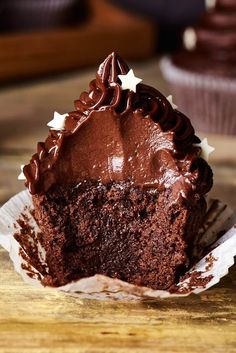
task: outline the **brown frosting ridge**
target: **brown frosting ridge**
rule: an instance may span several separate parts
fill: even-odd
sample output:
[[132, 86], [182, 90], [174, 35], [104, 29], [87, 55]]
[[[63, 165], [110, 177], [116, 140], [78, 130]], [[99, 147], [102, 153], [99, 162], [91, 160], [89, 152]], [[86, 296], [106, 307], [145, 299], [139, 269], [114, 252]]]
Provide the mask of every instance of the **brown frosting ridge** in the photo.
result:
[[112, 52], [100, 66], [95, 79], [90, 84], [89, 92], [83, 92], [80, 97], [75, 103], [76, 110], [69, 113], [66, 118], [64, 131], [51, 130], [45, 142], [38, 142], [37, 153], [33, 155], [29, 164], [24, 167], [23, 171], [26, 177], [26, 185], [32, 194], [45, 192], [52, 186], [56, 184], [73, 184], [88, 180], [98, 180], [105, 184], [114, 181], [131, 181], [136, 185], [161, 189], [173, 188], [172, 197], [176, 199], [181, 196], [187, 198], [190, 192], [194, 191], [200, 194], [206, 194], [212, 186], [212, 172], [207, 163], [199, 157], [200, 149], [192, 144], [200, 141], [195, 135], [189, 119], [178, 110], [174, 110], [168, 100], [158, 91], [153, 88], [143, 84], [138, 84], [136, 92], [128, 90], [122, 90], [118, 75], [127, 73], [129, 69], [126, 63], [116, 54]]

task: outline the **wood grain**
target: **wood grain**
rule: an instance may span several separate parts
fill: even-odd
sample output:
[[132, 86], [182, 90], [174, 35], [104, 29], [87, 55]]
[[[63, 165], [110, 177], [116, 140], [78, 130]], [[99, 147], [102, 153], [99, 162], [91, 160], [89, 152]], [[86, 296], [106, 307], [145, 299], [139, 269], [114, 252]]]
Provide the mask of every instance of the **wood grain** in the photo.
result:
[[[0, 353], [7, 353], [73, 353], [78, 352], [101, 353], [158, 352], [165, 353], [236, 353], [236, 265], [231, 269], [230, 274], [223, 279], [220, 284], [198, 296], [194, 295], [190, 297], [134, 303], [78, 299], [52, 289], [38, 289], [25, 284], [15, 272], [6, 252], [0, 249]], [[62, 113], [71, 109], [73, 99], [77, 98], [79, 92], [87, 87], [88, 81], [93, 77], [94, 69], [75, 76], [69, 76], [46, 82], [40, 82], [29, 86], [11, 88], [0, 92], [0, 111], [5, 113], [0, 118], [0, 203], [22, 188], [22, 184], [16, 180], [19, 165], [25, 163], [35, 148], [35, 141], [44, 138], [47, 130], [46, 125], [55, 109]], [[209, 142], [217, 148], [211, 159], [215, 175], [215, 186], [212, 194], [226, 201], [236, 210], [236, 159], [235, 155], [236, 139], [216, 136], [209, 136]], [[134, 63], [132, 66], [139, 77], [144, 78], [145, 82], [159, 87], [164, 93], [168, 92], [160, 75], [157, 60], [142, 65]]]
[[0, 293], [0, 352], [22, 352], [69, 352], [163, 352], [167, 353], [179, 352], [183, 353], [218, 352], [231, 353], [236, 352], [236, 298], [235, 294], [236, 286], [236, 267], [232, 269], [230, 275], [223, 279], [220, 285], [199, 295], [186, 298], [135, 303], [116, 302], [108, 301], [82, 300], [53, 290], [37, 289], [24, 284], [19, 276], [14, 272], [5, 252], [0, 250], [0, 261], [2, 270], [0, 276], [1, 280]]

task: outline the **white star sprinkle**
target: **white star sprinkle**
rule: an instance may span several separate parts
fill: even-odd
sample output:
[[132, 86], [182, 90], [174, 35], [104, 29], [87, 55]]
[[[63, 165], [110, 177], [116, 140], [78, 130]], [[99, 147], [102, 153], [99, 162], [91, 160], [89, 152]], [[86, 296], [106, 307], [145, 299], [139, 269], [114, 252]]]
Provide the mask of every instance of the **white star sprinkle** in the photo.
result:
[[126, 90], [128, 89], [134, 92], [136, 92], [136, 86], [143, 80], [135, 76], [133, 71], [132, 69], [125, 75], [118, 75], [119, 79], [121, 80], [122, 84], [121, 86], [122, 90]]
[[183, 38], [184, 47], [188, 50], [191, 51], [195, 49], [197, 41], [197, 38], [195, 30], [193, 28], [189, 27], [184, 31]]
[[211, 10], [215, 8], [216, 4], [216, 0], [205, 0], [206, 8], [209, 10]]
[[177, 109], [178, 107], [178, 106], [174, 104], [172, 95], [169, 95], [167, 98], [167, 99], [171, 105], [173, 109]]
[[63, 130], [65, 126], [65, 119], [68, 115], [67, 113], [65, 114], [60, 114], [55, 111], [54, 113], [54, 117], [53, 118], [47, 125], [48, 126], [52, 129], [59, 130]]
[[209, 139], [205, 138], [201, 141], [202, 142], [198, 144], [194, 144], [194, 146], [202, 148], [201, 149], [201, 154], [200, 156], [207, 161], [209, 160], [209, 155], [216, 149], [208, 144], [208, 140]]
[[21, 165], [20, 170], [21, 168], [21, 172], [18, 176], [18, 180], [26, 180], [25, 176], [23, 172], [24, 165]]

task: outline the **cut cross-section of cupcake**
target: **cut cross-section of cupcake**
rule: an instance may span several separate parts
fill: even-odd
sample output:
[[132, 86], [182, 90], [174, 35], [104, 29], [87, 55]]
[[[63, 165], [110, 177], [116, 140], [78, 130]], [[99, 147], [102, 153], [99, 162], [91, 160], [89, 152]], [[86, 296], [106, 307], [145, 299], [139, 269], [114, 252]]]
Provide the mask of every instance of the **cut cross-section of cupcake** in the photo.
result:
[[112, 52], [99, 67], [96, 77], [90, 84], [89, 92], [83, 92], [75, 104], [75, 111], [64, 115], [63, 129], [51, 129], [45, 143], [39, 142], [37, 152], [23, 169], [26, 180], [26, 185], [31, 193], [35, 209], [35, 216], [43, 233], [42, 240], [50, 273], [44, 280], [44, 284], [57, 286], [85, 277], [101, 274], [116, 278], [138, 285], [146, 286], [156, 289], [166, 289], [175, 283], [191, 264], [194, 241], [206, 211], [206, 204], [204, 196], [212, 187], [212, 172], [207, 162], [200, 157], [201, 149], [198, 145], [200, 141], [195, 135], [189, 119], [176, 109], [171, 104], [159, 91], [142, 83], [118, 55]]

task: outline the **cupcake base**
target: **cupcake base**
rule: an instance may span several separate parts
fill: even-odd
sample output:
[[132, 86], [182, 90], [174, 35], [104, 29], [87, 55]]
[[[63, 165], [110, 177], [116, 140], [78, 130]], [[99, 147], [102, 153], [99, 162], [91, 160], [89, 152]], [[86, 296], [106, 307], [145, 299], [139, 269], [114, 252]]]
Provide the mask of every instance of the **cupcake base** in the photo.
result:
[[[234, 213], [229, 207], [218, 201], [208, 202], [208, 211], [205, 218], [203, 228], [201, 229], [197, 238], [198, 245], [202, 248], [203, 252], [201, 259], [184, 276], [171, 290], [154, 290], [150, 288], [134, 285], [118, 279], [111, 278], [107, 276], [97, 275], [70, 282], [66, 285], [53, 289], [69, 293], [80, 298], [101, 299], [134, 300], [140, 300], [185, 296], [193, 293], [197, 294], [209, 288], [218, 283], [220, 279], [228, 273], [229, 267], [233, 265], [236, 252], [236, 230], [235, 226], [232, 227], [236, 220]], [[26, 190], [12, 197], [0, 210], [0, 245], [7, 250], [17, 272], [21, 275], [25, 282], [36, 287], [42, 287], [42, 282], [48, 272], [48, 265], [45, 258], [45, 250], [39, 246], [40, 231], [33, 215], [34, 209], [31, 196]], [[22, 224], [19, 219], [27, 220], [30, 231], [25, 233], [32, 245], [33, 252], [26, 252], [13, 235], [22, 231]]]
[[[42, 245], [46, 252], [46, 262], [48, 263], [50, 272], [42, 284], [57, 286], [64, 285], [74, 280], [99, 274], [119, 279], [137, 285], [145, 286], [155, 289], [166, 289], [171, 287], [189, 267], [193, 250], [192, 245], [205, 213], [206, 205], [204, 197], [197, 201], [193, 199], [186, 201], [180, 199], [177, 203], [173, 203], [169, 191], [161, 191], [151, 188], [146, 189], [136, 186], [129, 182], [113, 182], [106, 184], [93, 181], [89, 181], [66, 186], [57, 186], [42, 194], [32, 196], [35, 209], [35, 217], [43, 234], [42, 239]], [[24, 234], [20, 234], [16, 237], [20, 243], [24, 238]], [[29, 247], [24, 244], [24, 248]]]

